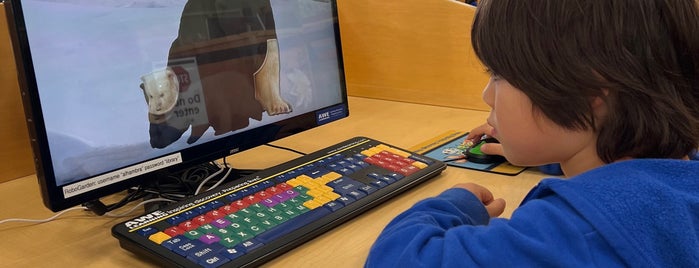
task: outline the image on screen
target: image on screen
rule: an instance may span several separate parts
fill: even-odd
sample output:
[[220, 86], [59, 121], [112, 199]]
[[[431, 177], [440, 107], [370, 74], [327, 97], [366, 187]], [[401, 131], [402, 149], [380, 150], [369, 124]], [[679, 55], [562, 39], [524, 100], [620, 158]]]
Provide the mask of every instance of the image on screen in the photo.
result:
[[335, 30], [333, 10], [330, 1], [314, 0], [256, 0], [238, 1], [216, 0], [26, 0], [21, 2], [27, 40], [48, 146], [55, 185], [61, 187], [66, 198], [88, 191], [92, 188], [115, 183], [157, 169], [186, 161], [178, 151], [321, 109], [327, 109], [319, 119], [335, 119], [336, 114], [346, 114], [332, 107], [342, 103], [345, 95]]

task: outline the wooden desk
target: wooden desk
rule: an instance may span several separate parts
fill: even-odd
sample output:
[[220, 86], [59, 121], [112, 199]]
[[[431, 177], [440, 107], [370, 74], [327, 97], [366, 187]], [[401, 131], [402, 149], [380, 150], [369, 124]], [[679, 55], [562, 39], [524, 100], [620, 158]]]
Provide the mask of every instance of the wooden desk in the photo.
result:
[[[496, 197], [504, 197], [508, 204], [505, 213], [508, 217], [530, 189], [544, 176], [530, 169], [517, 176], [506, 176], [450, 167], [442, 175], [372, 210], [268, 263], [266, 267], [361, 267], [371, 245], [383, 227], [394, 217], [419, 200], [432, 196], [459, 182], [473, 182], [488, 186]], [[156, 266], [152, 263], [120, 248], [116, 239], [111, 236], [111, 227], [126, 218], [99, 217], [83, 211], [71, 211], [56, 220], [44, 224], [12, 223], [0, 224], [0, 267], [141, 267]], [[314, 151], [354, 136], [364, 135], [400, 147], [406, 148], [416, 145], [449, 129], [467, 130], [483, 122], [487, 117], [487, 112], [360, 98], [350, 97], [350, 117], [273, 143], [307, 152]], [[55, 215], [42, 205], [36, 179], [33, 175], [0, 184], [0, 219], [17, 218], [43, 219]], [[228, 157], [228, 161], [238, 168], [261, 168], [287, 161], [298, 156], [286, 151], [263, 146]]]

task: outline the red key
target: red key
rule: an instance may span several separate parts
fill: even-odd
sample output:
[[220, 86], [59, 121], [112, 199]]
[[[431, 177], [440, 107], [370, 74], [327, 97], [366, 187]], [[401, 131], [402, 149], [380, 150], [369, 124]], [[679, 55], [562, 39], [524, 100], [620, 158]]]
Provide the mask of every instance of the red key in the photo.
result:
[[197, 228], [200, 225], [198, 225], [194, 222], [190, 220], [188, 220], [179, 224], [178, 227], [186, 232]]
[[186, 231], [182, 229], [181, 229], [177, 226], [173, 226], [168, 228], [163, 232], [173, 237], [174, 237], [178, 235], [182, 234]]

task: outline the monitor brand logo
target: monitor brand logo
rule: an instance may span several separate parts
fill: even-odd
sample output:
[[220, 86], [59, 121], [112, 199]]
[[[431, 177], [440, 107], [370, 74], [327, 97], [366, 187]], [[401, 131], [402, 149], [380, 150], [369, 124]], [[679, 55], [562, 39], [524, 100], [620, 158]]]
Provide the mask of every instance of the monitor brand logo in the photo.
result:
[[322, 121], [326, 120], [330, 118], [330, 112], [324, 112], [319, 114], [318, 115], [318, 121]]

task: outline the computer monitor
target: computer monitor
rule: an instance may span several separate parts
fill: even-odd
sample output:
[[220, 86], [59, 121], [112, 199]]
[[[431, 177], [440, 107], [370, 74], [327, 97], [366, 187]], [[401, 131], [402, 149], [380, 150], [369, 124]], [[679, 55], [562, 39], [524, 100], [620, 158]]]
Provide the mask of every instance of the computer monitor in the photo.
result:
[[45, 205], [54, 212], [90, 202], [183, 169], [218, 159], [296, 133], [349, 116], [335, 0], [250, 0], [236, 1], [214, 0], [10, 0], [5, 2], [17, 64], [21, 91], [36, 164], [36, 171]]

